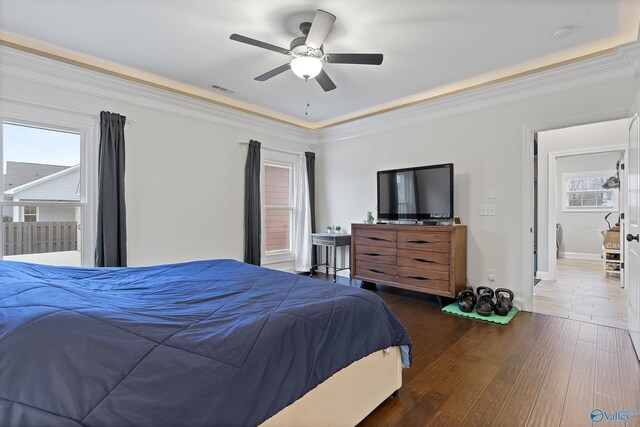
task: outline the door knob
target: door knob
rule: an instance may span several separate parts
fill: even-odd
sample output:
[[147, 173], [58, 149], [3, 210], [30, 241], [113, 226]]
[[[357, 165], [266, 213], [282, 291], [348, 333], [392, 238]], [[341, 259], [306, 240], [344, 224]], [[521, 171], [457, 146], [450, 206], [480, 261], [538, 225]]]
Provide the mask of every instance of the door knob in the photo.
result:
[[638, 241], [639, 241], [639, 236], [637, 233], [635, 236], [631, 234], [627, 234], [626, 239], [628, 242], [632, 242], [633, 240]]

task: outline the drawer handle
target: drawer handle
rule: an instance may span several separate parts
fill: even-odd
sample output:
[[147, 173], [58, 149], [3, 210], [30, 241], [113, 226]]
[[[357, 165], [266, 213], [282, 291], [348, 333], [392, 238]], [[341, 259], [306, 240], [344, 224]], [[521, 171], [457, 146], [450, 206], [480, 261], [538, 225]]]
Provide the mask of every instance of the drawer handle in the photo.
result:
[[409, 240], [408, 243], [423, 244], [428, 244], [433, 242], [422, 240]]
[[368, 269], [372, 272], [380, 274], [386, 274], [385, 272], [375, 269]]
[[416, 261], [424, 263], [436, 263], [433, 261], [417, 258], [414, 258], [415, 260]]
[[380, 256], [380, 254], [376, 253], [364, 253], [364, 255], [371, 256]]
[[365, 237], [371, 240], [378, 241], [387, 241], [387, 239], [376, 237]]
[[431, 280], [431, 279], [419, 276], [408, 276], [408, 278], [418, 280], [424, 281], [425, 280]]

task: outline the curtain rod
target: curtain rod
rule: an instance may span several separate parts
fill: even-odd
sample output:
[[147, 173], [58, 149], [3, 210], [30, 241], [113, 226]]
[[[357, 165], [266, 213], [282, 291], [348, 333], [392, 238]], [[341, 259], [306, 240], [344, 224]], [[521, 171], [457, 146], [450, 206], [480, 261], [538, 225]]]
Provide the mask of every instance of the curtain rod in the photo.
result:
[[[126, 118], [126, 123], [129, 124], [133, 124], [137, 123], [137, 120], [133, 119]], [[96, 118], [100, 119], [100, 114], [93, 114], [89, 113], [92, 117], [96, 117]]]
[[[303, 152], [299, 152], [288, 150], [277, 148], [272, 147], [265, 145], [261, 143], [261, 148], [267, 149], [267, 150], [279, 152], [288, 154], [299, 155], [303, 154]], [[239, 141], [238, 144], [241, 145], [247, 145], [250, 143], [246, 141]]]

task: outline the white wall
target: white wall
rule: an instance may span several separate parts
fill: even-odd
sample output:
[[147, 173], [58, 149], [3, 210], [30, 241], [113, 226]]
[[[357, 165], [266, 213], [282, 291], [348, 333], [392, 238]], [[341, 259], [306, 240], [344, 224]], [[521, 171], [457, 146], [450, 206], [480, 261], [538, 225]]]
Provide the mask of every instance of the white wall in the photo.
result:
[[301, 132], [294, 128], [178, 96], [39, 58], [33, 61], [44, 70], [12, 68], [26, 55], [21, 53], [3, 65], [4, 73], [0, 74], [0, 97], [12, 99], [95, 115], [104, 110], [120, 113], [135, 121], [126, 125], [126, 174], [125, 178], [128, 238], [128, 263], [132, 266], [215, 258], [243, 259], [243, 214], [244, 170], [247, 148], [237, 142], [256, 139], [267, 145], [301, 152], [310, 149]]
[[[560, 248], [560, 256], [594, 258], [599, 258], [602, 252], [602, 236], [598, 233], [598, 229], [604, 229], [608, 227], [603, 217], [609, 212], [563, 212], [563, 188], [562, 177], [563, 173], [599, 171], [608, 171], [608, 176], [616, 175], [615, 163], [622, 158], [623, 152], [607, 152], [605, 153], [590, 154], [562, 157], [556, 161], [556, 221], [561, 224], [563, 232], [563, 243]], [[611, 210], [612, 214], [609, 219], [612, 225], [617, 221], [619, 211]], [[619, 189], [614, 191], [619, 193]]]
[[[589, 124], [539, 132], [538, 137], [538, 248], [538, 272], [548, 272], [548, 160], [550, 152], [560, 152], [588, 148], [624, 145], [628, 138], [628, 119], [616, 120]], [[629, 100], [634, 96], [631, 92]], [[588, 105], [599, 103], [589, 102]]]
[[[533, 98], [500, 106], [443, 117], [432, 118], [432, 114], [424, 114], [418, 123], [399, 124], [394, 127], [387, 126], [382, 118], [368, 126], [366, 122], [358, 127], [359, 131], [352, 136], [343, 137], [336, 128], [334, 140], [331, 131], [327, 133], [317, 161], [318, 180], [317, 199], [319, 228], [329, 224], [344, 224], [363, 221], [368, 210], [376, 211], [376, 170], [451, 162], [455, 164], [455, 212], [468, 227], [468, 278], [471, 285], [488, 284], [487, 269], [496, 269], [496, 280], [493, 286], [505, 286], [515, 291], [517, 298], [531, 292], [531, 284], [525, 284], [522, 275], [523, 227], [529, 228], [529, 224], [523, 224], [522, 197], [523, 128], [531, 124], [557, 121], [561, 119], [578, 121], [587, 115], [630, 107], [639, 82], [631, 77], [610, 82]], [[497, 216], [479, 216], [479, 206], [484, 203], [495, 203]], [[489, 187], [495, 187], [496, 199], [488, 199]]]

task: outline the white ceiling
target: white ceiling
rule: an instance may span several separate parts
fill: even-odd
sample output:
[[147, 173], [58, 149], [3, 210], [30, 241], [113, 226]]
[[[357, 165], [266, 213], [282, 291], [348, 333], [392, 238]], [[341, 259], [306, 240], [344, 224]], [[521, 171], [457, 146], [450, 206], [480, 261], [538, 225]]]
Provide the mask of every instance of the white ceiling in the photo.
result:
[[[640, 21], [640, 1], [636, 0], [338, 0], [270, 0], [0, 0], [0, 41], [13, 46], [28, 46], [35, 51], [56, 52], [57, 56], [94, 65], [99, 62], [101, 68], [161, 84], [310, 128], [319, 127], [472, 86], [618, 46], [636, 40]], [[366, 52], [385, 54], [382, 66], [326, 64], [325, 69], [338, 88], [326, 93], [313, 81], [306, 82], [288, 71], [265, 82], [253, 81], [254, 77], [287, 62], [287, 56], [229, 40], [229, 34], [237, 33], [286, 48], [294, 37], [300, 36], [298, 23], [311, 19], [318, 7], [338, 16], [335, 25], [325, 42], [325, 53]], [[554, 40], [553, 31], [569, 25], [575, 29], [569, 37]], [[210, 88], [213, 83], [237, 91], [230, 96]], [[307, 89], [310, 105], [306, 116]]]

